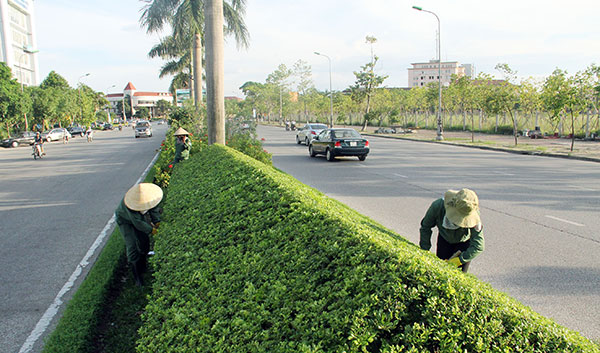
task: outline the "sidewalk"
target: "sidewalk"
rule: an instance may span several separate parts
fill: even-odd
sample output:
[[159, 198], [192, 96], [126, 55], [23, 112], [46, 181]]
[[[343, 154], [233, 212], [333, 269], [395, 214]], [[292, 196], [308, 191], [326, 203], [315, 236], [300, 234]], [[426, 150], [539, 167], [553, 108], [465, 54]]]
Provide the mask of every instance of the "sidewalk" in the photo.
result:
[[375, 134], [376, 127], [368, 127], [366, 131], [360, 133], [369, 136], [374, 136], [390, 138], [407, 139], [435, 143], [451, 144], [474, 148], [497, 150], [513, 153], [539, 155], [552, 157], [569, 158], [591, 161], [600, 163], [600, 140], [591, 141], [575, 140], [573, 152], [570, 151], [571, 139], [565, 138], [535, 139], [520, 136], [516, 147], [513, 135], [500, 135], [477, 133], [474, 134], [474, 143], [470, 131], [447, 131], [443, 132], [444, 141], [436, 141], [436, 130], [415, 129], [412, 133], [382, 134]]

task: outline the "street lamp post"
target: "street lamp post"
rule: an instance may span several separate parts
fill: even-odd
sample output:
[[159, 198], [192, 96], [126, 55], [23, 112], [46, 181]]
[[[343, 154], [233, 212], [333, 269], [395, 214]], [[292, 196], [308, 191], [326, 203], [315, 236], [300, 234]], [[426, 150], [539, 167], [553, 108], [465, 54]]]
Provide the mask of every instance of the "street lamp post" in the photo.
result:
[[330, 57], [324, 54], [318, 52], [314, 52], [314, 54], [325, 57], [328, 59], [329, 67], [329, 76], [330, 96], [330, 115], [329, 124], [330, 128], [333, 128], [333, 99], [332, 82], [332, 78], [331, 61]]
[[90, 75], [90, 73], [87, 73], [79, 77], [78, 82], [79, 93], [80, 107], [80, 120], [83, 120], [83, 105], [81, 91], [81, 79]]
[[[38, 50], [34, 50], [30, 47], [26, 46], [23, 46], [22, 49], [23, 53], [20, 54], [19, 61], [19, 71], [21, 90], [22, 95], [24, 91], [23, 76], [23, 67], [22, 60], [26, 53], [27, 54], [33, 54], [38, 52]], [[27, 114], [28, 113], [24, 112], [25, 130], [25, 131], [29, 131], [28, 125]]]
[[438, 78], [439, 92], [437, 124], [437, 135], [436, 140], [440, 141], [443, 140], [442, 112], [442, 94], [441, 71], [441, 29], [440, 20], [438, 16], [434, 12], [422, 9], [421, 7], [415, 6], [411, 7], [416, 10], [433, 14], [436, 18], [438, 23]]

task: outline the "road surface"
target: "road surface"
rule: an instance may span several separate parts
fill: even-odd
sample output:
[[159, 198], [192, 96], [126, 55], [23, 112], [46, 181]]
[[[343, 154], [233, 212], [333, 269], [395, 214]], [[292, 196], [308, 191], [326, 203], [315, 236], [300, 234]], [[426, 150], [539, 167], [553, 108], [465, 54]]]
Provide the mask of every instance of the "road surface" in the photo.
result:
[[[87, 143], [85, 138], [77, 137], [64, 146], [61, 142], [45, 143], [47, 157], [34, 161], [31, 155], [31, 148], [0, 149], [0, 294], [0, 352], [19, 352], [43, 315], [53, 303], [109, 220], [123, 195], [138, 179], [156, 154], [166, 131], [166, 125], [155, 125], [153, 138], [135, 139], [131, 128], [126, 128], [122, 131], [96, 131], [93, 143]], [[51, 321], [51, 325], [35, 343], [31, 351], [40, 352], [42, 339], [54, 326], [64, 305], [60, 305], [58, 314]], [[88, 265], [63, 299], [69, 299], [89, 269]], [[92, 261], [99, 251], [95, 251]]]

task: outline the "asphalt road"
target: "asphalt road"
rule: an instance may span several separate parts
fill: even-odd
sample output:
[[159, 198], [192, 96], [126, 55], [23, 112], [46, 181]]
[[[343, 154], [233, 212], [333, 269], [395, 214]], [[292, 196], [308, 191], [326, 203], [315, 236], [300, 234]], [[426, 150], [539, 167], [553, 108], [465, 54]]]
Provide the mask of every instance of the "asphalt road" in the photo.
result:
[[[97, 131], [91, 144], [81, 137], [73, 138], [66, 146], [59, 142], [45, 143], [47, 157], [34, 161], [29, 147], [0, 150], [0, 352], [18, 352], [42, 316], [54, 301], [107, 223], [124, 194], [138, 179], [156, 154], [167, 129], [165, 125], [153, 125], [154, 137], [135, 139], [131, 128], [126, 128], [122, 131]], [[60, 305], [59, 312], [41, 338], [35, 342], [32, 352], [41, 351], [41, 343], [45, 335], [53, 328], [64, 305]], [[68, 291], [63, 299], [68, 300], [89, 269], [88, 265], [75, 283], [75, 288]], [[97, 250], [91, 261], [97, 256]]]
[[263, 147], [273, 155], [274, 166], [307, 184], [359, 211], [417, 244], [419, 239], [419, 223], [432, 201], [442, 196], [447, 189], [471, 188], [479, 194], [487, 250], [471, 263], [470, 272], [495, 288], [510, 295], [543, 315], [592, 339], [600, 339], [600, 219], [600, 164], [591, 162], [523, 155], [404, 140], [393, 140], [375, 137], [369, 138], [373, 150], [363, 163], [354, 156], [328, 163], [322, 156], [310, 159], [306, 146], [295, 144], [295, 132], [275, 127], [258, 126], [258, 136], [266, 139]]

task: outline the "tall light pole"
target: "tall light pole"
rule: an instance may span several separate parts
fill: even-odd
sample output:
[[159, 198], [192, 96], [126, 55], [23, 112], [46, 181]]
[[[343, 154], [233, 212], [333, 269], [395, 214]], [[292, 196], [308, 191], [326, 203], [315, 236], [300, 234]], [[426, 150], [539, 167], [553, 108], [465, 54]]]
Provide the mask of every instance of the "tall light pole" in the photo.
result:
[[[78, 82], [79, 95], [80, 105], [80, 120], [83, 120], [83, 105], [81, 91], [81, 79], [90, 75], [90, 73], [87, 73], [79, 77]], [[74, 122], [75, 121], [71, 122], [74, 123]]]
[[332, 78], [331, 61], [330, 57], [324, 54], [318, 52], [314, 52], [314, 54], [325, 57], [328, 59], [329, 65], [329, 73], [330, 103], [330, 115], [329, 124], [330, 128], [333, 128], [333, 101], [332, 82]]
[[[110, 119], [110, 110], [111, 108], [110, 105], [107, 111], [108, 117], [108, 121], [106, 122], [110, 123], [111, 122]], [[116, 85], [114, 84], [109, 87], [107, 87], [106, 92], [107, 93], [110, 88], [116, 87]]]
[[[25, 55], [26, 54], [33, 54], [38, 52], [40, 50], [33, 50], [31, 47], [27, 46], [23, 46], [22, 49], [23, 53], [20, 54], [19, 61], [19, 72], [21, 88], [21, 91], [22, 95], [24, 91], [23, 76], [23, 68], [22, 59]], [[28, 125], [27, 114], [28, 113], [24, 112], [25, 130], [25, 131], [29, 131]]]
[[411, 7], [416, 10], [433, 14], [436, 18], [438, 23], [438, 74], [439, 96], [438, 104], [437, 129], [437, 135], [436, 140], [440, 141], [443, 140], [442, 112], [442, 93], [441, 70], [441, 29], [440, 20], [438, 16], [434, 12], [422, 9], [421, 7], [415, 6]]

